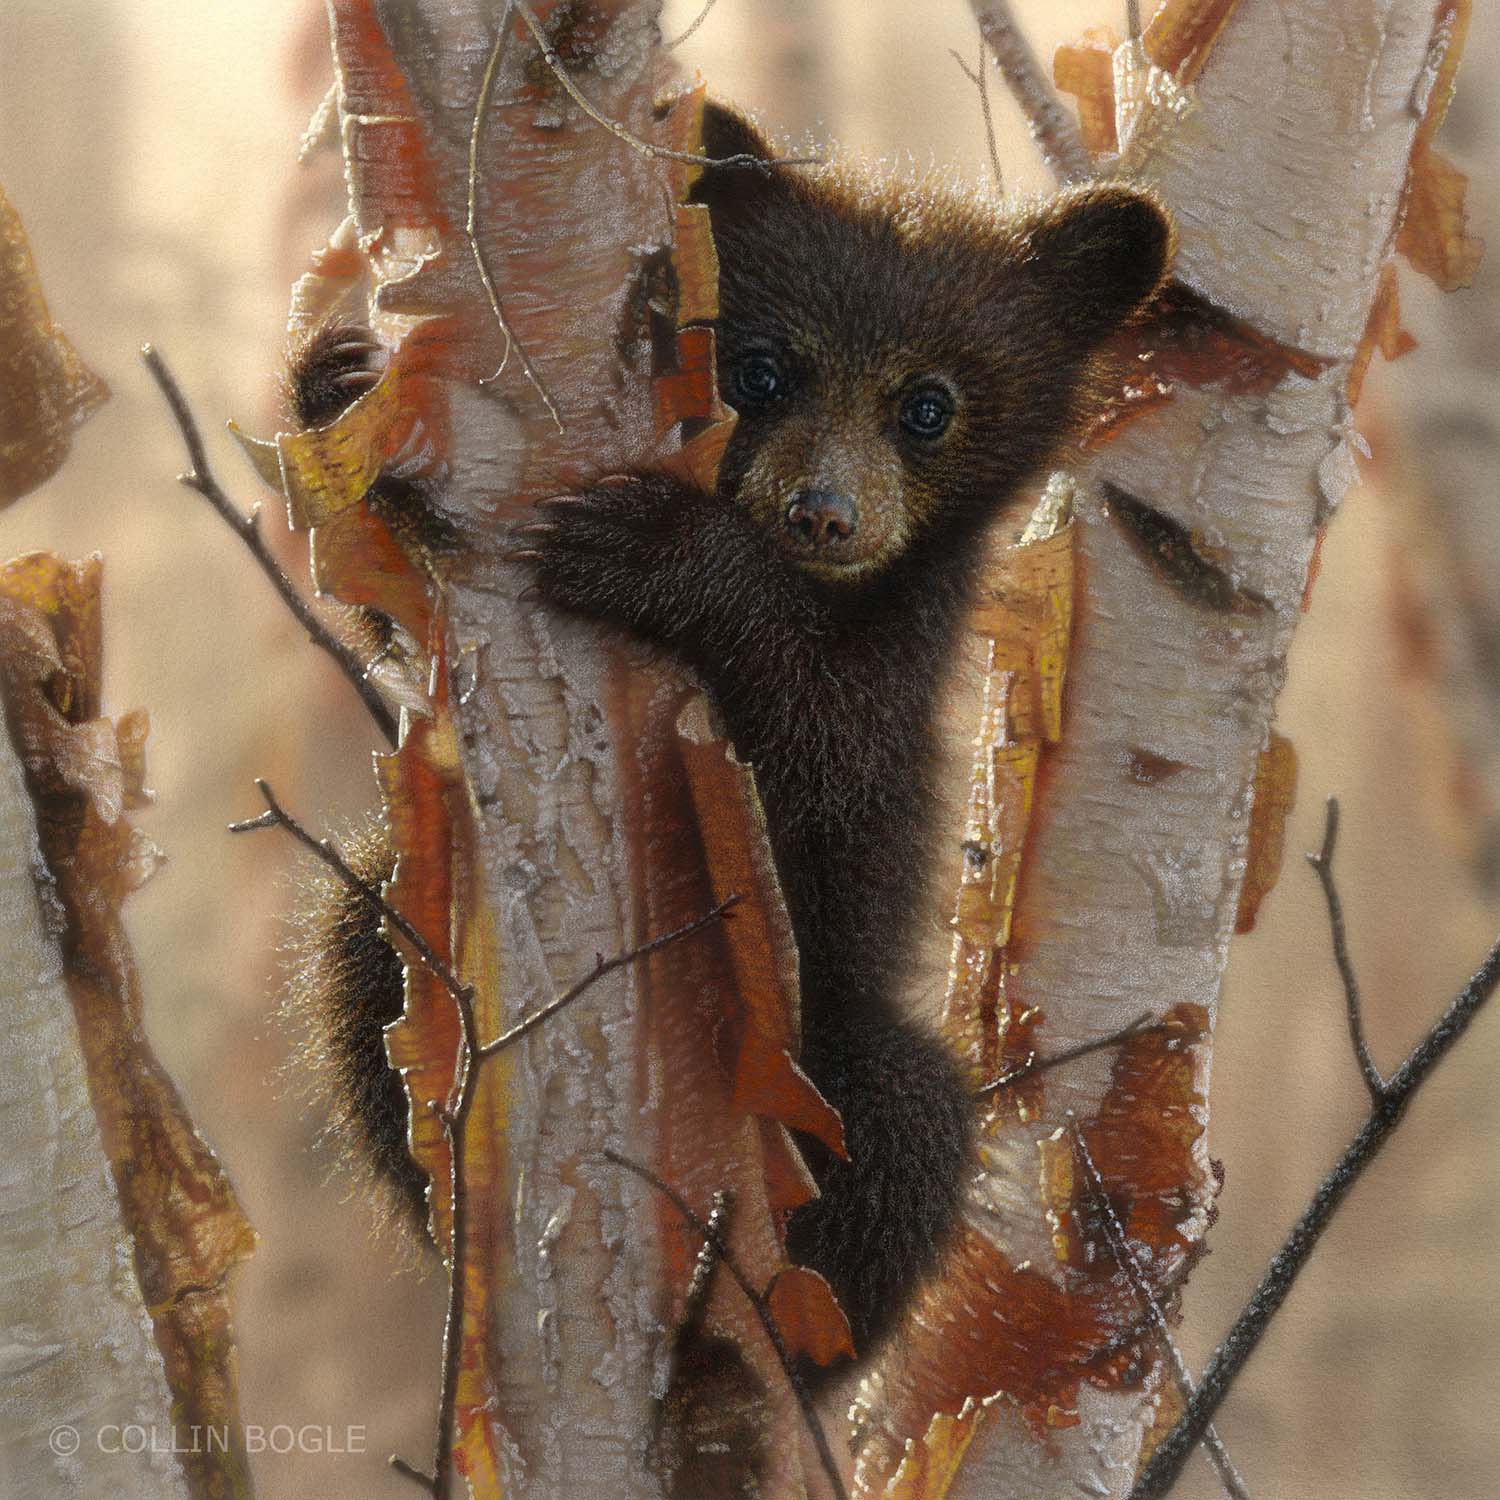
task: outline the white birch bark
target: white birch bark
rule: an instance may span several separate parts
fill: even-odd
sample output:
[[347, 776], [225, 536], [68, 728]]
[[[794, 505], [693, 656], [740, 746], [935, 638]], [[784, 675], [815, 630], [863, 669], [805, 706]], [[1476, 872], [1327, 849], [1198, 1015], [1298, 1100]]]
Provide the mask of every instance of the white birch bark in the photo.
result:
[[[661, 1330], [652, 1301], [657, 1251], [650, 1188], [601, 1158], [606, 1145], [642, 1162], [653, 1154], [635, 1099], [635, 1068], [643, 1047], [637, 977], [628, 967], [606, 977], [588, 997], [491, 1065], [508, 1068], [503, 1189], [495, 1243], [508, 1264], [490, 1343], [499, 1380], [505, 1493], [558, 1500], [586, 1495], [655, 1496], [660, 1488], [643, 1464], [646, 1421], [663, 1384]], [[497, 565], [491, 554], [451, 582], [448, 597], [455, 643], [473, 664], [473, 688], [460, 710], [466, 775], [477, 799], [485, 894], [495, 915], [504, 986], [490, 1025], [501, 1030], [587, 973], [596, 959], [632, 946], [629, 868], [617, 754], [602, 724], [612, 660], [594, 628], [512, 599], [530, 575]], [[589, 407], [564, 406], [564, 424], [597, 428], [597, 399], [616, 364], [608, 343], [629, 290], [629, 246], [671, 239], [666, 193], [652, 205], [580, 176], [568, 180], [586, 199], [556, 206], [550, 229], [569, 240], [569, 254], [618, 260], [612, 304], [574, 307], [559, 345], [531, 351], [545, 373], [571, 352], [595, 372]], [[526, 437], [489, 402], [455, 401], [455, 449], [479, 460], [452, 495], [481, 515], [495, 494], [513, 493], [523, 469]], [[647, 2], [613, 25], [611, 43], [619, 68], [598, 106], [643, 136], [652, 132], [646, 111], [624, 112], [620, 88], [650, 64], [656, 6]], [[637, 375], [616, 389], [622, 428], [641, 437], [650, 391]], [[517, 211], [498, 204], [488, 230], [491, 245], [529, 247], [532, 237]], [[533, 49], [515, 45], [496, 94], [512, 93]], [[597, 148], [604, 132], [569, 109], [569, 130]], [[503, 4], [476, 7], [498, 18]], [[582, 81], [598, 97], [597, 74]]]
[[0, 730], [0, 998], [7, 1038], [0, 1052], [0, 1138], [5, 1142], [0, 1174], [0, 1491], [11, 1500], [180, 1500], [186, 1500], [186, 1481], [170, 1451], [173, 1431], [170, 1393], [140, 1289], [92, 1105], [54, 923], [49, 918], [50, 893], [22, 771], [7, 734]]
[[[639, 851], [654, 838], [655, 899], [687, 901], [689, 920], [713, 903], [691, 819], [654, 778], [662, 746], [635, 744], [619, 734], [626, 674], [658, 707], [684, 703], [692, 692], [681, 673], [516, 595], [531, 575], [506, 557], [509, 525], [529, 516], [529, 500], [673, 450], [656, 410], [642, 276], [673, 240], [676, 209], [666, 164], [623, 141], [567, 97], [504, 0], [450, 0], [370, 6], [415, 103], [443, 221], [428, 236], [388, 234], [377, 212], [391, 179], [373, 160], [383, 131], [411, 123], [380, 113], [381, 90], [360, 73], [369, 35], [360, 0], [332, 0], [353, 213], [377, 270], [377, 325], [395, 343], [423, 313], [460, 313], [499, 379], [449, 381], [443, 506], [465, 543], [442, 577], [458, 756], [476, 834], [481, 913], [454, 909], [470, 943], [498, 955], [498, 994], [482, 985], [474, 1005], [480, 1039], [495, 1036], [586, 975], [597, 961], [655, 936]], [[482, 1405], [505, 1493], [530, 1497], [657, 1496], [668, 1479], [653, 1469], [647, 1449], [667, 1378], [670, 1325], [663, 1307], [661, 1199], [634, 1175], [603, 1159], [607, 1147], [639, 1162], [656, 1161], [653, 1067], [641, 965], [613, 971], [577, 1003], [484, 1065], [468, 1132], [491, 1131], [499, 1146], [493, 1211], [472, 1226], [498, 1273], [485, 1354], [491, 1382]], [[566, 72], [594, 109], [639, 139], [658, 138], [657, 0], [602, 0], [591, 7], [531, 6], [567, 55]], [[473, 114], [500, 27], [509, 26], [483, 130], [475, 227], [510, 328], [503, 340], [462, 236]], [[796, 1432], [787, 1383], [737, 1290], [722, 1278], [754, 1340], [745, 1358], [767, 1379], [779, 1433]], [[761, 1263], [779, 1253], [760, 1189], [738, 1193], [735, 1233]], [[683, 1004], [718, 1005], [729, 974], [722, 959], [699, 970]], [[775, 1494], [792, 1494], [800, 1462], [797, 1437], [771, 1444]], [[703, 1211], [722, 1181], [673, 1181]], [[761, 1136], [745, 1113], [734, 1137], [753, 1167]], [[695, 732], [666, 713], [655, 715], [658, 741]], [[417, 253], [403, 266], [395, 262], [408, 240]], [[704, 1173], [720, 1170], [703, 1141]]]
[[[1044, 1009], [1048, 1051], [1114, 1031], [1145, 1010], [1158, 1015], [1179, 1002], [1215, 1003], [1245, 867], [1250, 784], [1282, 683], [1316, 532], [1355, 478], [1345, 381], [1392, 238], [1435, 25], [1432, 0], [1241, 0], [1195, 83], [1196, 105], [1174, 124], [1147, 118], [1124, 153], [1132, 174], [1159, 187], [1181, 227], [1180, 278], [1264, 334], [1329, 361], [1317, 379], [1290, 374], [1266, 396], [1180, 390], [1169, 406], [1129, 427], [1104, 452], [1079, 503], [1082, 578], [1065, 722], [1015, 918], [1031, 937], [1017, 982], [1021, 1001]], [[1050, 1433], [1050, 1455], [999, 1398], [950, 1493], [960, 1500], [1126, 1495], [1155, 1400], [1145, 1393], [1107, 1393], [1083, 1386], [1079, 1425]], [[1044, 1116], [995, 1139], [986, 1221], [1012, 1261], [1052, 1264], [1048, 1222], [1035, 1192], [1039, 1144], [1073, 1113], [1090, 1116], [1111, 1076], [1107, 1051], [1049, 1078]], [[1237, 584], [1271, 601], [1265, 613], [1217, 614], [1160, 581], [1105, 513], [1097, 481], [1110, 480], [1173, 517], [1216, 551]], [[1149, 786], [1125, 774], [1135, 746], [1189, 768]], [[1200, 1049], [1201, 1086], [1207, 1089], [1208, 1049]]]

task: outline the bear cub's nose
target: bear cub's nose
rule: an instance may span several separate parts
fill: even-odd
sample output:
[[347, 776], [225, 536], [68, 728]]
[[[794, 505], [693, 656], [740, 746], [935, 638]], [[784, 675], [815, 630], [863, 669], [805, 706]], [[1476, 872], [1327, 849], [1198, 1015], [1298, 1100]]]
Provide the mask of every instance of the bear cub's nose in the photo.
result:
[[818, 550], [849, 538], [857, 528], [857, 512], [853, 501], [848, 496], [827, 490], [807, 489], [794, 493], [785, 515], [785, 525], [800, 541]]

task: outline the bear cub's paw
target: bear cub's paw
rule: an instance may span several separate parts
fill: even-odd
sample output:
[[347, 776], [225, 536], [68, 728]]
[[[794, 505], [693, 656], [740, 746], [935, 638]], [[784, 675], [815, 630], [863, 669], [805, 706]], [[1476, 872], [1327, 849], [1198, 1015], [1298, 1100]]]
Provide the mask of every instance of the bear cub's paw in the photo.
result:
[[388, 365], [389, 353], [368, 327], [352, 323], [328, 323], [293, 352], [285, 384], [286, 401], [300, 431], [328, 425], [377, 384]]
[[539, 594], [556, 606], [588, 617], [641, 627], [643, 614], [691, 545], [693, 536], [717, 501], [697, 489], [662, 475], [619, 475], [606, 478], [577, 492], [552, 496], [536, 502], [534, 519], [513, 529], [509, 560], [533, 564]]

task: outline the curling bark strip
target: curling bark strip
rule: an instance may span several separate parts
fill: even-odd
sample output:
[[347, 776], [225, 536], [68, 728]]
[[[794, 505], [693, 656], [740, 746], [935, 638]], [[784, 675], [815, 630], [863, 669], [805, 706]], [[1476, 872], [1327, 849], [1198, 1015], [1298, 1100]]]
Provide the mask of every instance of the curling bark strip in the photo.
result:
[[108, 399], [108, 387], [84, 363], [66, 336], [50, 317], [21, 219], [0, 187], [0, 509], [29, 492], [57, 470], [69, 451], [73, 431]]

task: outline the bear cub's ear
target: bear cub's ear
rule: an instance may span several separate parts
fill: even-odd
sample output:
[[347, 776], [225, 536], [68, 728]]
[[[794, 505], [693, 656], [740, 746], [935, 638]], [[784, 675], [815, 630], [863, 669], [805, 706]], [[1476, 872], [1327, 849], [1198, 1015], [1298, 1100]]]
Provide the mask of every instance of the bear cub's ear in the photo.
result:
[[775, 154], [767, 140], [750, 121], [730, 106], [713, 100], [704, 102], [702, 117], [702, 155], [717, 159], [743, 155], [769, 162]]
[[[692, 201], [707, 204], [720, 226], [741, 220], [753, 220], [787, 198], [795, 168], [774, 167], [764, 168], [741, 165], [706, 168], [691, 192]], [[733, 157], [746, 157], [769, 163], [778, 155], [770, 143], [748, 119], [729, 106], [709, 100], [704, 104], [701, 154], [717, 160]]]
[[1176, 246], [1175, 230], [1167, 210], [1150, 191], [1120, 183], [1090, 184], [1068, 191], [1046, 205], [1027, 228], [1024, 253], [1029, 267], [1042, 281], [1063, 324], [1091, 342], [1101, 342], [1125, 323], [1155, 295], [1166, 277]]

